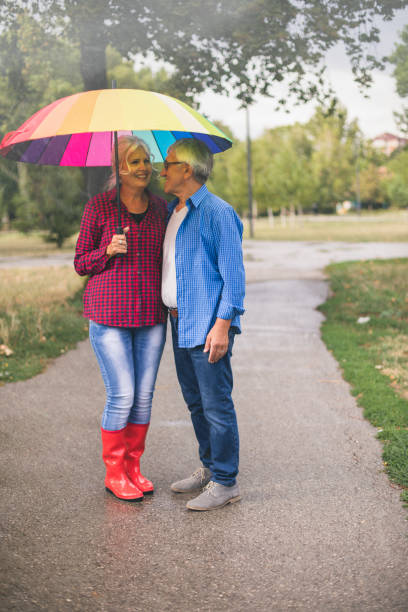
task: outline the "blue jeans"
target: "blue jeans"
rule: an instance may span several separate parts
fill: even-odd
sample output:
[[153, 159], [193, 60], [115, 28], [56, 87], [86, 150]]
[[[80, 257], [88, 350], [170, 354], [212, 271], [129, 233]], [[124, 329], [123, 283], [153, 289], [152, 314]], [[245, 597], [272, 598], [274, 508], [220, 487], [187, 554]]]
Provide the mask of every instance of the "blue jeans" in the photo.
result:
[[239, 436], [236, 415], [231, 395], [233, 384], [231, 360], [234, 332], [230, 331], [229, 336], [229, 346], [226, 355], [216, 363], [211, 364], [207, 361], [209, 353], [203, 353], [203, 345], [192, 348], [180, 348], [178, 344], [177, 319], [170, 316], [172, 330], [173, 346], [177, 374], [184, 399], [188, 407], [199, 446], [199, 456], [203, 465], [211, 470], [212, 480], [226, 486], [231, 486], [235, 484], [238, 472], [239, 454]]
[[153, 393], [160, 361], [165, 343], [166, 331], [166, 324], [158, 324], [154, 326], [132, 327], [117, 327], [102, 325], [90, 320], [89, 333], [91, 343], [99, 364], [106, 391], [106, 402], [102, 420], [102, 428], [111, 431], [116, 431], [124, 428], [128, 423], [147, 424], [150, 420]]

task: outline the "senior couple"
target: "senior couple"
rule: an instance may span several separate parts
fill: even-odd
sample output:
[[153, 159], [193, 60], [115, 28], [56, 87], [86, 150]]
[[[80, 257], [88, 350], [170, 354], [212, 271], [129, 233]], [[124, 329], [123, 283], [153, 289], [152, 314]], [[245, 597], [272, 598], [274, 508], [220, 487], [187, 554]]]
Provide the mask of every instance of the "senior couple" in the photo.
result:
[[177, 377], [190, 414], [198, 443], [201, 465], [192, 475], [170, 485], [173, 492], [198, 494], [186, 504], [189, 510], [204, 511], [216, 509], [241, 499], [236, 477], [238, 472], [239, 444], [237, 421], [231, 394], [232, 388], [231, 353], [235, 335], [240, 332], [240, 317], [243, 313], [244, 275], [242, 256], [242, 223], [231, 206], [208, 191], [205, 184], [212, 170], [213, 156], [205, 144], [192, 138], [176, 141], [169, 149], [160, 174], [165, 180], [164, 191], [176, 197], [169, 205], [148, 190], [152, 169], [151, 154], [145, 142], [133, 136], [119, 138], [120, 194], [124, 234], [116, 232], [116, 209], [115, 172], [109, 179], [106, 192], [97, 195], [86, 204], [77, 244], [74, 265], [78, 274], [89, 276], [84, 296], [84, 316], [89, 319], [90, 340], [99, 364], [106, 390], [106, 400], [101, 427], [106, 489], [121, 500], [140, 501], [154, 490], [154, 486], [139, 470], [149, 425], [154, 387], [166, 337], [167, 316], [169, 312]]

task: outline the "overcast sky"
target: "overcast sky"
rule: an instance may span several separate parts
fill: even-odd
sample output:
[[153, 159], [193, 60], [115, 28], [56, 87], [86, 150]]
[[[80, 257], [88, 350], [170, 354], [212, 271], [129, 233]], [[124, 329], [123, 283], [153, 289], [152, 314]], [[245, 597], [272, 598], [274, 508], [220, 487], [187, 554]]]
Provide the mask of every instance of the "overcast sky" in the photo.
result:
[[[373, 85], [368, 91], [369, 98], [365, 99], [353, 81], [349, 61], [341, 46], [336, 46], [327, 56], [327, 73], [333, 88], [342, 104], [346, 106], [350, 119], [357, 118], [361, 129], [367, 137], [371, 138], [384, 132], [398, 133], [393, 117], [393, 111], [400, 109], [402, 103], [395, 91], [395, 79], [391, 76], [392, 65], [385, 72], [376, 71], [373, 75]], [[265, 129], [293, 123], [297, 121], [305, 122], [312, 116], [315, 104], [311, 103], [297, 107], [289, 107], [292, 111], [288, 114], [283, 111], [275, 111], [273, 103], [266, 98], [259, 98], [250, 110], [251, 135], [258, 138]], [[231, 128], [235, 136], [241, 139], [245, 139], [245, 114], [234, 99], [206, 92], [199, 97], [201, 104], [200, 111], [211, 120], [220, 120]], [[408, 8], [399, 12], [392, 22], [377, 23], [381, 30], [381, 43], [374, 48], [376, 56], [381, 57], [390, 53], [399, 39], [399, 34], [408, 21]]]

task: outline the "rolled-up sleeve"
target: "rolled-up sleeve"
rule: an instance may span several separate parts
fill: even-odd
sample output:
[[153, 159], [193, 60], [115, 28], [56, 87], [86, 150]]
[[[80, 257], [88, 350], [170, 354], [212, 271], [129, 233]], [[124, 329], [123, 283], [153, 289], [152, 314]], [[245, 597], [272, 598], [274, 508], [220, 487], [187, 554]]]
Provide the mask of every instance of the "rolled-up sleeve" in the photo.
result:
[[106, 253], [106, 246], [100, 246], [101, 237], [102, 231], [98, 219], [98, 213], [94, 205], [89, 201], [85, 207], [84, 213], [82, 218], [79, 235], [76, 247], [74, 262], [74, 267], [77, 273], [82, 276], [87, 275], [93, 275], [102, 271], [105, 267], [109, 259]]
[[241, 221], [233, 209], [230, 208], [225, 210], [218, 216], [216, 226], [216, 234], [218, 257], [218, 268], [223, 281], [223, 286], [221, 296], [216, 315], [220, 319], [233, 319], [236, 315], [242, 315], [245, 311], [243, 306], [245, 294], [245, 272], [243, 263], [242, 246], [242, 240], [243, 226]]

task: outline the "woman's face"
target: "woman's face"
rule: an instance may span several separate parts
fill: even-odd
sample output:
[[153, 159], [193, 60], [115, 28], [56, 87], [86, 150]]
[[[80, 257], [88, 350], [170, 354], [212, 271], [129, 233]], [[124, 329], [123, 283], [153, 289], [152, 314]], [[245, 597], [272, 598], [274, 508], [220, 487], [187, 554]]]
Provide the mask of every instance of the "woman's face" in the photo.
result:
[[149, 156], [142, 147], [139, 147], [127, 155], [127, 159], [123, 160], [120, 170], [121, 185], [134, 189], [139, 188], [146, 188], [150, 181], [152, 170], [152, 165]]

